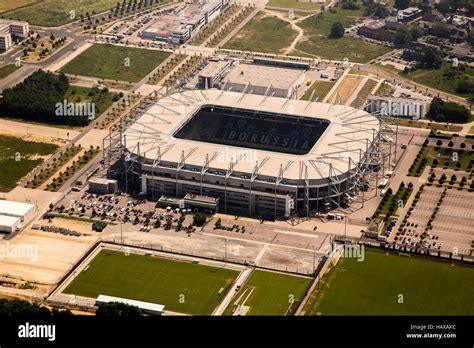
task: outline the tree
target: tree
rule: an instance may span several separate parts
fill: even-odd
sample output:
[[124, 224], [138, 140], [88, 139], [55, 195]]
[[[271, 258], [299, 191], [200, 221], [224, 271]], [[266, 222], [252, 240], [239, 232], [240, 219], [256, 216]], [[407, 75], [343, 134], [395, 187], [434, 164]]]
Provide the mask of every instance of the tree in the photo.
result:
[[118, 317], [137, 318], [141, 316], [142, 312], [139, 307], [117, 302], [106, 303], [100, 304], [96, 312], [96, 317], [105, 317], [114, 318]]
[[402, 10], [408, 8], [410, 5], [410, 0], [395, 0], [395, 7]]
[[445, 102], [441, 99], [437, 97], [434, 97], [430, 105], [429, 110], [426, 115], [426, 118], [439, 122], [465, 123], [469, 121], [470, 117], [470, 113], [468, 109], [464, 106], [453, 102]]
[[455, 91], [456, 90], [458, 93], [462, 94], [466, 94], [474, 92], [474, 83], [471, 81], [467, 79], [462, 79], [458, 81]]
[[411, 41], [411, 34], [409, 30], [406, 26], [401, 26], [397, 31], [395, 35], [394, 41], [396, 45], [401, 46], [405, 45], [406, 44]]
[[56, 74], [39, 70], [32, 74], [22, 82], [11, 88], [3, 90], [3, 97], [0, 101], [0, 114], [12, 117], [20, 117], [24, 119], [60, 124], [77, 125], [86, 125], [88, 122], [87, 117], [73, 117], [58, 115], [56, 113], [57, 108], [56, 104], [64, 100], [69, 86], [67, 78], [63, 73]]
[[203, 226], [207, 219], [205, 215], [201, 214], [197, 214], [193, 216], [193, 225], [198, 227]]
[[329, 37], [332, 39], [337, 39], [343, 37], [345, 30], [343, 24], [339, 22], [335, 22], [332, 24], [331, 31]]
[[35, 303], [31, 303], [25, 300], [13, 299], [15, 300], [0, 299], [0, 318], [4, 319], [11, 318], [21, 318], [30, 317], [45, 318], [43, 319], [54, 317], [65, 317], [72, 316], [72, 313], [68, 310], [60, 310], [62, 311], [55, 310], [51, 311], [46, 307], [41, 306]]
[[442, 63], [442, 58], [440, 52], [435, 48], [431, 48], [431, 47], [427, 49], [425, 54], [421, 62], [423, 68], [431, 68], [438, 69], [441, 67]]
[[422, 37], [422, 32], [419, 26], [414, 26], [410, 27], [409, 31], [411, 38], [412, 41], [415, 41], [421, 37]]
[[472, 30], [471, 30], [468, 35], [467, 40], [468, 43], [472, 46], [474, 46], [474, 31]]

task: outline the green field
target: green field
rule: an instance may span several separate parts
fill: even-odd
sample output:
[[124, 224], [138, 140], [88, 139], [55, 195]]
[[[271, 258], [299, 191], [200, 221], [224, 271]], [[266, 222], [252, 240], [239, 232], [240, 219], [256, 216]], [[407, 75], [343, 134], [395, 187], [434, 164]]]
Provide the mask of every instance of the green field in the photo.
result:
[[91, 76], [106, 79], [130, 82], [138, 82], [147, 75], [170, 55], [170, 52], [132, 48], [109, 45], [94, 45], [65, 66], [62, 70], [65, 74]]
[[[321, 4], [312, 3], [306, 2], [300, 2], [296, 0], [271, 0], [265, 5], [267, 6], [271, 6], [285, 8], [303, 10], [318, 10], [321, 8]], [[310, 13], [306, 13], [306, 15], [308, 14]]]
[[21, 67], [14, 66], [16, 65], [12, 64], [9, 64], [11, 65], [7, 65], [0, 68], [0, 80], [3, 79], [11, 74], [15, 71]]
[[300, 99], [303, 100], [309, 100], [313, 90], [316, 89], [317, 93], [316, 95], [316, 92], [313, 98], [316, 98], [316, 96], [319, 96], [318, 100], [320, 103], [329, 92], [333, 86], [334, 86], [335, 82], [325, 81], [315, 81], [311, 86]]
[[[463, 150], [447, 148], [440, 148], [432, 146], [426, 146], [421, 149], [420, 150], [418, 158], [414, 162], [409, 171], [408, 176], [420, 176], [426, 166], [434, 166], [433, 162], [436, 158], [438, 162], [436, 166], [468, 171], [471, 160], [474, 160], [474, 152], [467, 149]], [[454, 151], [458, 154], [458, 161], [452, 161]], [[422, 161], [426, 157], [426, 162]]]
[[90, 95], [92, 89], [83, 87], [74, 86], [70, 85], [66, 93], [65, 97], [68, 101], [72, 102], [83, 103], [95, 103], [96, 118], [98, 117], [113, 104], [113, 100], [114, 94], [109, 92], [103, 91], [102, 90], [97, 93]]
[[[88, 11], [91, 15], [94, 11], [97, 13], [103, 12], [111, 9], [117, 4], [117, 0], [85, 0], [75, 1], [53, 0], [45, 0], [40, 2], [27, 6], [2, 14], [6, 17], [28, 21], [33, 25], [50, 26], [58, 26], [73, 21], [70, 17], [71, 11], [75, 11], [76, 20], [80, 19], [80, 15], [85, 15]], [[25, 4], [29, 3], [22, 0]]]
[[307, 19], [297, 24], [304, 30], [304, 34], [307, 39], [299, 42], [295, 48], [301, 52], [321, 57], [327, 59], [333, 59], [340, 60], [347, 58], [350, 62], [365, 63], [374, 58], [389, 52], [390, 48], [379, 45], [368, 43], [356, 38], [347, 36], [337, 39], [332, 39], [328, 38], [333, 22], [340, 22], [346, 27], [358, 18], [363, 16], [363, 11], [364, 7], [361, 4], [361, 9], [357, 10], [346, 10], [339, 6], [335, 7], [336, 13], [325, 12], [321, 14]]
[[290, 45], [291, 43], [298, 34], [291, 28], [290, 24], [274, 16], [266, 16], [260, 12], [241, 30], [229, 42], [225, 44], [223, 48], [229, 49], [277, 54]]
[[37, 166], [43, 162], [43, 160], [40, 156], [46, 156], [52, 154], [58, 149], [58, 145], [43, 143], [26, 141], [20, 138], [8, 136], [0, 136], [0, 165], [1, 169], [0, 182], [0, 192], [7, 192], [16, 187], [17, 182]]
[[230, 304], [225, 311], [223, 315], [231, 315], [238, 305], [243, 304], [250, 307], [246, 315], [286, 315], [294, 311], [302, 300], [311, 282], [311, 278], [294, 276], [278, 273], [256, 270], [255, 269], [245, 285], [233, 298]]
[[[336, 266], [323, 279], [322, 288], [311, 298], [306, 309], [306, 315], [461, 315], [474, 315], [474, 303], [472, 299], [472, 290], [474, 286], [474, 268], [458, 264], [409, 256], [402, 256], [376, 251], [369, 251], [365, 249], [365, 260], [359, 263], [356, 258], [341, 258]], [[401, 298], [403, 303], [399, 303]]]
[[[93, 259], [88, 268], [81, 272], [65, 290], [66, 293], [95, 298], [101, 294], [161, 304], [165, 305], [165, 310], [198, 315], [210, 315], [218, 304], [228, 288], [238, 275], [239, 271], [190, 263], [133, 254], [127, 256], [122, 252], [103, 250]], [[179, 299], [184, 294], [184, 303]]]
[[457, 92], [456, 89], [458, 82], [462, 79], [466, 79], [473, 83], [474, 83], [474, 68], [466, 67], [464, 71], [459, 68], [453, 68], [450, 63], [444, 62], [440, 69], [418, 69], [407, 74], [403, 72], [397, 72], [401, 76], [410, 79], [420, 84], [448, 93], [467, 98], [470, 97], [474, 97], [474, 92], [463, 94]]

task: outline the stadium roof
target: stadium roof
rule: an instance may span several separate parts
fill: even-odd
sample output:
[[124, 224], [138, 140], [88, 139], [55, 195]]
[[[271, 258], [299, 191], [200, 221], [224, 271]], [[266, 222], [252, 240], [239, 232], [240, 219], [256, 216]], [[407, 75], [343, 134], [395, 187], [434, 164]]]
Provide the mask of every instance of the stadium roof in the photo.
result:
[[103, 303], [117, 302], [135, 306], [150, 314], [161, 314], [165, 307], [164, 305], [147, 302], [140, 301], [116, 297], [105, 295], [99, 295], [96, 300], [96, 303], [100, 304]]
[[[301, 180], [303, 175], [302, 166], [306, 165], [309, 179], [325, 179], [329, 176], [344, 174], [349, 170], [350, 164], [358, 163], [371, 144], [379, 127], [379, 121], [367, 112], [347, 106], [280, 98], [212, 89], [205, 91], [186, 91], [170, 95], [161, 99], [125, 131], [126, 144], [128, 151], [146, 158], [148, 164], [153, 163], [160, 154], [160, 166], [175, 166], [184, 157], [184, 170], [200, 171], [208, 158], [208, 172], [225, 173], [232, 161], [235, 175], [253, 175], [256, 163], [259, 163], [258, 176], [273, 178], [278, 176], [281, 168], [285, 167], [284, 178], [292, 180]], [[300, 155], [254, 149], [177, 138], [173, 135], [200, 108], [207, 105], [212, 105], [238, 108], [328, 120], [330, 124], [307, 154]]]
[[5, 215], [22, 217], [27, 214], [30, 210], [34, 208], [34, 205], [29, 203], [25, 203], [5, 200], [0, 200], [0, 215]]

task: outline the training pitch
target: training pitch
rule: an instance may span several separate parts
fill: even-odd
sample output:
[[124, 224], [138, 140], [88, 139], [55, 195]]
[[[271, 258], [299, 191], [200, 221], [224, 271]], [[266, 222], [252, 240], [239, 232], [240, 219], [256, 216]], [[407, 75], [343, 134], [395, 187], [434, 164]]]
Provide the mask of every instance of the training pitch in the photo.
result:
[[226, 315], [232, 315], [236, 310], [239, 311], [239, 315], [288, 315], [293, 313], [301, 302], [311, 282], [311, 278], [298, 276], [294, 276], [278, 273], [265, 271], [255, 270], [245, 285], [234, 297], [224, 313]]
[[389, 254], [379, 251], [366, 251], [364, 261], [358, 262], [356, 258], [341, 258], [337, 264], [323, 280], [322, 286], [309, 301], [306, 310], [306, 315], [462, 315], [474, 315], [474, 303], [472, 299], [472, 290], [474, 286], [474, 268], [460, 264], [421, 258], [414, 256]]
[[235, 270], [164, 259], [146, 255], [126, 254], [122, 252], [102, 250], [92, 261], [73, 281], [64, 291], [66, 293], [95, 298], [101, 294], [155, 303], [164, 305], [166, 310], [197, 315], [210, 315], [239, 273]]

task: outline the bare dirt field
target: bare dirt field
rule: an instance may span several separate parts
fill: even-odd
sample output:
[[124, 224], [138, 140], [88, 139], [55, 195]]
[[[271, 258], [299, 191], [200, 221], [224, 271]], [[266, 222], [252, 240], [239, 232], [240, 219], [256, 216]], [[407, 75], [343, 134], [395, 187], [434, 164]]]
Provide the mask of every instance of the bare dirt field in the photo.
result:
[[[4, 252], [2, 260], [0, 264], [0, 275], [6, 279], [10, 279], [25, 282], [30, 282], [37, 286], [36, 293], [45, 294], [56, 284], [64, 273], [69, 270], [80, 257], [89, 249], [96, 239], [96, 236], [87, 236], [75, 237], [27, 229], [20, 234], [9, 240], [4, 239], [0, 240], [0, 246]], [[16, 252], [22, 249], [22, 252]]]
[[[328, 99], [328, 103], [334, 103], [339, 102], [339, 104], [346, 104], [351, 98], [357, 89], [360, 83], [364, 80], [363, 76], [346, 75]], [[339, 97], [336, 96], [339, 95]], [[340, 97], [340, 102], [339, 100]]]

